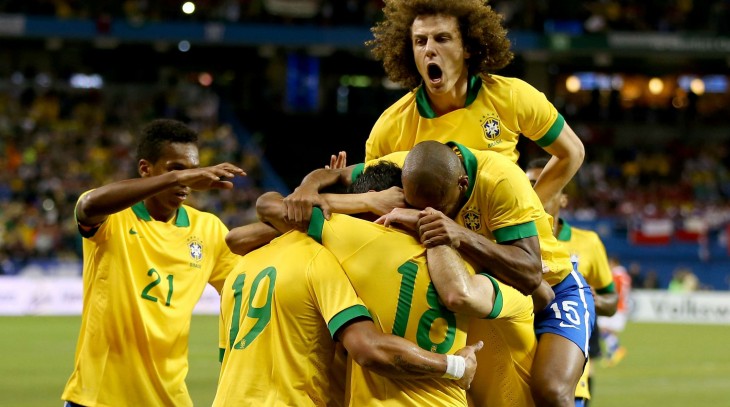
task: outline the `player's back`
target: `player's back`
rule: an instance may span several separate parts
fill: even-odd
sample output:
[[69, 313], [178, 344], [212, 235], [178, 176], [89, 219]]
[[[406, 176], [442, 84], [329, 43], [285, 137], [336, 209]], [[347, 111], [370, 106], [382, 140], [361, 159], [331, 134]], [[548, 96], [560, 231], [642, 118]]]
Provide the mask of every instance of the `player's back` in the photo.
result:
[[[327, 323], [334, 315], [352, 307], [347, 301], [351, 302], [355, 296], [339, 301], [334, 289], [320, 289], [327, 280], [337, 279], [337, 272], [347, 285], [347, 280], [335, 258], [325, 249], [303, 233], [292, 231], [276, 239], [269, 244], [244, 256], [225, 282], [221, 298], [220, 348], [226, 350], [214, 406], [251, 405], [273, 406], [280, 405], [316, 406], [327, 405], [332, 397], [329, 386], [328, 369], [333, 357], [334, 346]], [[334, 300], [326, 302], [316, 296], [328, 291]]]
[[[425, 249], [416, 239], [403, 232], [345, 215], [333, 214], [329, 221], [322, 222], [321, 212], [314, 211], [309, 235], [318, 235], [322, 242], [339, 260], [358, 294], [368, 308], [376, 324], [383, 332], [396, 334], [417, 343], [421, 348], [438, 353], [450, 354], [465, 346], [469, 318], [456, 315], [440, 304], [426, 267]], [[353, 363], [352, 370], [350, 406], [380, 406], [384, 405], [411, 406], [448, 406], [465, 404], [465, 394], [453, 381], [444, 379], [404, 380], [388, 379], [369, 372]]]

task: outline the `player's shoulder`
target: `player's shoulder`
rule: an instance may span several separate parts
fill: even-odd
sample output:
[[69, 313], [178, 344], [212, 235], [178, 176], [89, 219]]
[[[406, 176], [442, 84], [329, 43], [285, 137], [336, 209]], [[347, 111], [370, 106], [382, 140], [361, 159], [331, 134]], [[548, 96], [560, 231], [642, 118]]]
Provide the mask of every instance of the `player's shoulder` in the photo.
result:
[[417, 90], [418, 88], [407, 92], [401, 97], [392, 104], [385, 109], [381, 115], [381, 119], [394, 116], [397, 116], [405, 112], [412, 110], [416, 106]]
[[486, 76], [482, 76], [482, 81], [484, 86], [491, 87], [527, 87], [534, 88], [529, 83], [522, 79], [517, 77], [504, 76], [492, 74]]
[[580, 236], [581, 239], [588, 240], [597, 241], [601, 241], [600, 237], [597, 232], [592, 230], [578, 227], [571, 225], [572, 233], [577, 236]]
[[[199, 223], [212, 224], [218, 224], [223, 225], [223, 221], [219, 217], [213, 213], [203, 210], [188, 205], [184, 205], [180, 208], [182, 209], [178, 215], [178, 219], [182, 216], [186, 216], [188, 221], [191, 225]], [[179, 221], [180, 223], [185, 221], [184, 219]]]

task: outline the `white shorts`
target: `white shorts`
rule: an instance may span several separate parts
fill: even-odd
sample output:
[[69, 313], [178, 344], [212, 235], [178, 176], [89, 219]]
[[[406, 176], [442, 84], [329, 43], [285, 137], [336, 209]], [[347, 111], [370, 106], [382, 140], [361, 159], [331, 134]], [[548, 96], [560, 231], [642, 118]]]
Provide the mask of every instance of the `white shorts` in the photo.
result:
[[605, 330], [615, 332], [622, 332], [624, 329], [628, 319], [628, 312], [616, 312], [614, 315], [609, 317], [605, 316], [598, 316], [597, 321], [600, 330]]

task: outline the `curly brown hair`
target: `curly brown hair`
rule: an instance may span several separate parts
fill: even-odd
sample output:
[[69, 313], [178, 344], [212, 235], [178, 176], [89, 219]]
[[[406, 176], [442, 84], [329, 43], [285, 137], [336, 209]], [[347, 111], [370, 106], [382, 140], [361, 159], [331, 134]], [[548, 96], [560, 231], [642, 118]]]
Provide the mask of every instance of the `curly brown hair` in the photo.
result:
[[502, 17], [482, 0], [386, 0], [383, 11], [384, 19], [371, 28], [375, 38], [364, 43], [370, 48], [375, 58], [382, 61], [386, 73], [391, 80], [410, 89], [417, 87], [422, 79], [417, 69], [413, 56], [411, 37], [411, 26], [417, 16], [430, 15], [442, 15], [453, 16], [457, 18], [464, 48], [472, 55], [467, 62], [469, 75], [480, 74], [487, 74], [504, 67], [515, 57], [510, 49], [510, 42], [507, 36], [507, 31], [502, 25]]

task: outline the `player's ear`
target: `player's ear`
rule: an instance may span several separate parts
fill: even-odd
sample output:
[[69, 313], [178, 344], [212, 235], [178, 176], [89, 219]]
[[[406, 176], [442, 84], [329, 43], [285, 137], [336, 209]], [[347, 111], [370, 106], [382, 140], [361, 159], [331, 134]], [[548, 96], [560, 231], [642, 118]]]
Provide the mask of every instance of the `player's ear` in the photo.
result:
[[567, 194], [563, 193], [560, 193], [559, 196], [559, 207], [562, 208], [563, 208], [567, 207], [568, 202], [568, 198]]
[[469, 184], [469, 179], [467, 175], [461, 175], [458, 180], [458, 185], [460, 192], [464, 193], [468, 190]]
[[138, 171], [140, 176], [142, 177], [146, 177], [151, 176], [152, 166], [152, 165], [148, 160], [144, 159], [140, 159], [138, 163]]

